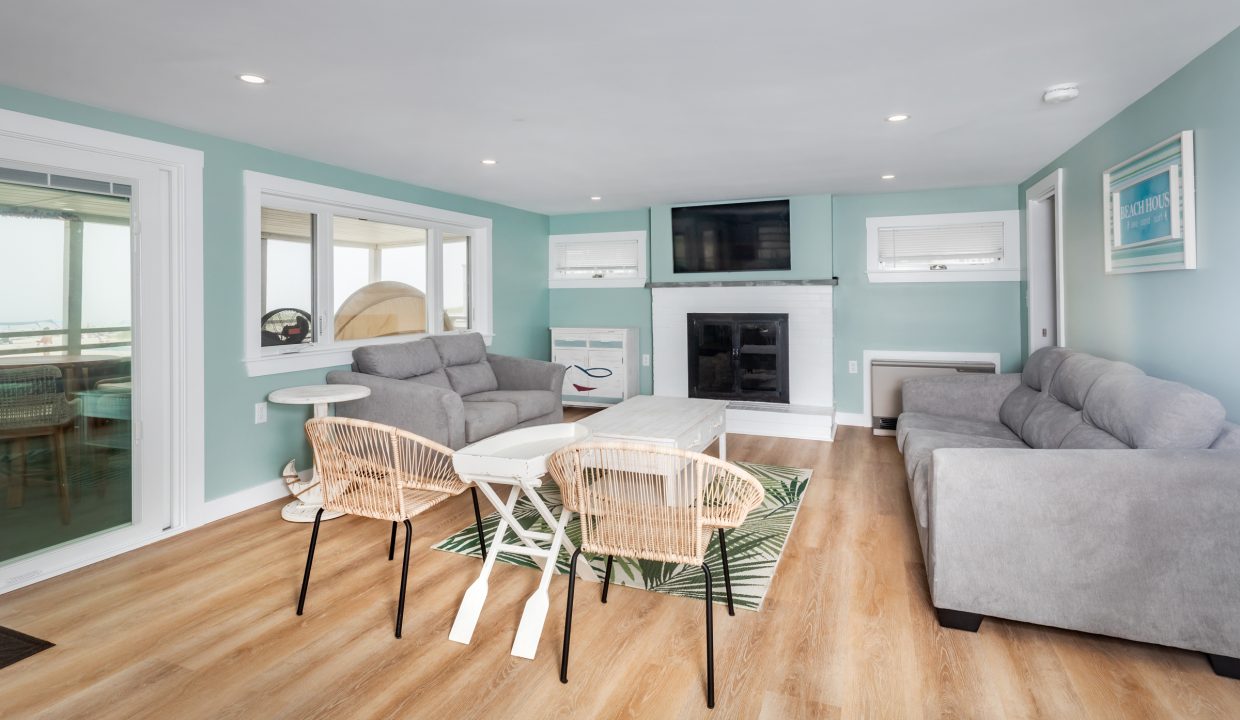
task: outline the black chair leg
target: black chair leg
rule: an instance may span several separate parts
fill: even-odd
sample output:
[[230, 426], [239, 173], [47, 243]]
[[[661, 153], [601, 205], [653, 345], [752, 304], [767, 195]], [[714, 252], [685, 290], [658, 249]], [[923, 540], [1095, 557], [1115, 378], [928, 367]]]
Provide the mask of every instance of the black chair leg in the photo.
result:
[[476, 524], [476, 528], [479, 540], [481, 551], [481, 558], [485, 561], [487, 550], [482, 518], [480, 511], [476, 488], [472, 486], [470, 489], [472, 497]]
[[391, 535], [389, 549], [389, 561], [394, 560], [394, 552], [396, 540], [397, 528], [398, 523], [393, 520], [391, 528]]
[[574, 570], [569, 572], [568, 577], [569, 584], [568, 588], [563, 641], [560, 675], [561, 683], [567, 683], [567, 671], [569, 656], [572, 616], [576, 574], [575, 570], [577, 561], [581, 553], [581, 549], [577, 548], [573, 553], [569, 567]]
[[324, 511], [321, 507], [317, 512], [316, 515], [306, 561], [302, 585], [297, 608], [297, 615], [302, 616], [311, 572], [313, 558], [317, 541], [321, 518]]
[[713, 585], [711, 573], [709, 568], [704, 562], [703, 567], [706, 589], [705, 599], [706, 609], [706, 638], [707, 660], [707, 708], [714, 708], [714, 669], [713, 646]]
[[601, 599], [602, 603], [606, 603], [607, 602], [610, 579], [612, 573], [613, 561], [613, 556], [609, 555], [607, 561]]
[[405, 540], [403, 564], [396, 622], [395, 637], [399, 639], [402, 634], [403, 620], [411, 543], [411, 523], [407, 518], [404, 522], [405, 530]]
[[731, 617], [735, 615], [732, 590], [730, 582], [730, 572], [726, 548], [725, 532], [723, 528], [718, 528], [718, 534], [722, 564], [724, 577], [728, 608], [728, 612]]

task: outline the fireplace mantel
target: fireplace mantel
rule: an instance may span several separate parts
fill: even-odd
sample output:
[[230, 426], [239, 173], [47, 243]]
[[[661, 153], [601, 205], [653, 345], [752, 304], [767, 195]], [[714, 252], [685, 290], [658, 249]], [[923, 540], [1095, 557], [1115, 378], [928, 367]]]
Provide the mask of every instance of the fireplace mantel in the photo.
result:
[[645, 287], [649, 289], [668, 288], [681, 288], [738, 287], [760, 287], [764, 286], [777, 287], [820, 286], [838, 286], [839, 278], [829, 278], [827, 279], [790, 280], [736, 280], [652, 282], [646, 283]]

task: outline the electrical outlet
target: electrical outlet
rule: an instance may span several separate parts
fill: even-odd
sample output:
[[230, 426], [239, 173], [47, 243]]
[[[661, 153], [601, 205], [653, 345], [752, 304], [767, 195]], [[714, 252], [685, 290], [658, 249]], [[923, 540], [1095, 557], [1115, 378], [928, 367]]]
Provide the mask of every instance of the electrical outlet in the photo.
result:
[[848, 363], [848, 370], [850, 374], [856, 374], [858, 371], [858, 364], [856, 360], [850, 360]]
[[643, 354], [641, 357], [642, 365], [648, 367], [651, 365], [651, 354]]
[[254, 423], [258, 424], [267, 423], [267, 412], [268, 408], [266, 402], [260, 402], [255, 404], [254, 409]]

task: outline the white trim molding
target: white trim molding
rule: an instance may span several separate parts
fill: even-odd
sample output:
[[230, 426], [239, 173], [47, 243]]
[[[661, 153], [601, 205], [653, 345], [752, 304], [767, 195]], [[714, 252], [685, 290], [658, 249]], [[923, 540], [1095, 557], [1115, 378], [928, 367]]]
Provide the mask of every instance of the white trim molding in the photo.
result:
[[1053, 343], [1060, 347], [1066, 346], [1066, 315], [1064, 281], [1063, 240], [1064, 170], [1060, 168], [1050, 173], [1032, 186], [1026, 192], [1025, 228], [1026, 320], [1028, 327], [1030, 353], [1037, 344], [1031, 319], [1030, 287], [1032, 283], [1029, 275], [1034, 272], [1036, 264], [1032, 256], [1033, 240], [1033, 215], [1030, 209], [1034, 205], [1054, 199], [1054, 212], [1052, 226], [1054, 237], [1054, 275], [1056, 336]]
[[[316, 323], [320, 340], [312, 344], [262, 348], [258, 319], [262, 316], [262, 279], [261, 212], [266, 198], [280, 205], [303, 208], [329, 221], [336, 209], [366, 219], [425, 228], [432, 239], [444, 232], [460, 232], [470, 234], [470, 276], [471, 332], [479, 332], [489, 344], [493, 336], [492, 265], [492, 219], [251, 171], [243, 172], [244, 195], [245, 266], [244, 313], [240, 325], [243, 336], [243, 360], [249, 377], [346, 365], [352, 361], [352, 350], [358, 346], [406, 342], [423, 337], [427, 334], [410, 334], [343, 342], [332, 341], [331, 313], [320, 306]], [[442, 265], [436, 241], [428, 241], [428, 317], [435, 318], [442, 316], [440, 293]], [[331, 303], [331, 273], [318, 270], [331, 265], [331, 243], [322, 243], [317, 251], [315, 293], [320, 302]]]
[[143, 271], [135, 273], [134, 364], [140, 378], [134, 391], [135, 482], [133, 523], [0, 564], [0, 592], [5, 592], [168, 537], [190, 527], [204, 498], [204, 342], [201, 329], [204, 325], [202, 217], [204, 157], [202, 151], [0, 109], [0, 159], [45, 168], [57, 168], [76, 175], [94, 174], [135, 179], [134, 261]]
[[[863, 350], [863, 413], [861, 418], [863, 426], [872, 426], [871, 369], [872, 362], [877, 360], [886, 361], [958, 362], [993, 362], [997, 372], [1002, 372], [1001, 354], [997, 352], [975, 352], [896, 350]], [[849, 420], [858, 420], [854, 416], [850, 416]]]

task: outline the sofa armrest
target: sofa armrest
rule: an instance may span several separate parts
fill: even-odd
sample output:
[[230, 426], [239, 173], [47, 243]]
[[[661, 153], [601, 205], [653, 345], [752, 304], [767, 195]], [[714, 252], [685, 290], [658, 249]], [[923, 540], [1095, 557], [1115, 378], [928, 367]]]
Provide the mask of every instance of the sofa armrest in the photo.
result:
[[496, 376], [500, 390], [548, 390], [560, 395], [566, 370], [565, 366], [550, 362], [532, 359], [492, 354], [488, 354], [487, 358]]
[[453, 391], [425, 384], [349, 371], [334, 371], [327, 374], [328, 384], [354, 384], [369, 387], [372, 393], [366, 398], [337, 404], [336, 415], [367, 420], [400, 428], [454, 449], [465, 446], [464, 407], [460, 396]]
[[907, 379], [902, 386], [902, 411], [994, 422], [999, 422], [999, 410], [1007, 396], [1019, 386], [1021, 376], [1017, 373], [1002, 374], [956, 373]]
[[1240, 545], [1240, 450], [1073, 450], [943, 449], [934, 451], [928, 510], [928, 574], [934, 606], [1109, 635], [1234, 657], [1240, 656], [1240, 575], [1237, 569]]

